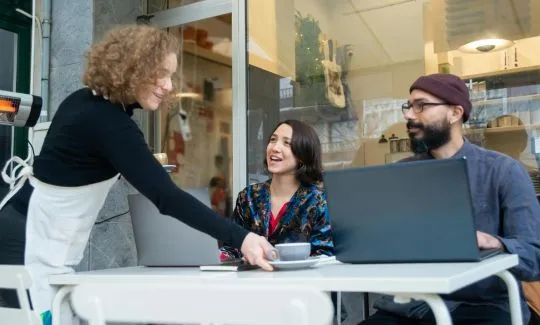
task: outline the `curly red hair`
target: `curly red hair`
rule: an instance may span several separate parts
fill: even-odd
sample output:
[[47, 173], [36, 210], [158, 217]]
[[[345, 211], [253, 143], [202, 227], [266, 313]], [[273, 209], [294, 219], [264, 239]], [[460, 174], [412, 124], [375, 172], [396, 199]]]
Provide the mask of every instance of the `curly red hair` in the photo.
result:
[[113, 103], [131, 104], [136, 102], [136, 94], [142, 87], [154, 85], [158, 78], [162, 77], [163, 72], [160, 67], [166, 56], [171, 53], [177, 54], [179, 50], [179, 42], [174, 36], [156, 27], [145, 25], [129, 25], [115, 28], [106, 33], [103, 39], [93, 44], [87, 54], [87, 67], [83, 77], [83, 83], [98, 94], [108, 98]]

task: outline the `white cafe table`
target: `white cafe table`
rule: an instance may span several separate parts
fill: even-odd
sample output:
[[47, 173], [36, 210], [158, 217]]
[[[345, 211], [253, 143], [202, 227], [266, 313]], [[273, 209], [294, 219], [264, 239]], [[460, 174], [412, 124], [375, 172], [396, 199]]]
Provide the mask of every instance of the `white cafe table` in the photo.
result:
[[[405, 303], [413, 299], [425, 301], [432, 309], [438, 324], [448, 325], [452, 323], [448, 309], [439, 295], [448, 294], [493, 275], [499, 276], [508, 285], [512, 325], [523, 325], [518, 283], [508, 270], [519, 264], [517, 255], [503, 254], [475, 263], [375, 264], [328, 264], [300, 270], [266, 272], [261, 270], [256, 270], [241, 272], [217, 272], [201, 271], [197, 268], [181, 267], [135, 267], [111, 269], [50, 276], [49, 284], [61, 287], [54, 300], [52, 314], [57, 316], [60, 309], [60, 305], [74, 286], [84, 283], [128, 283], [132, 282], [177, 283], [182, 282], [221, 283], [244, 285], [253, 283], [262, 284], [295, 284], [311, 286], [326, 292], [368, 292], [394, 295], [397, 302]], [[53, 317], [53, 321], [59, 317]]]

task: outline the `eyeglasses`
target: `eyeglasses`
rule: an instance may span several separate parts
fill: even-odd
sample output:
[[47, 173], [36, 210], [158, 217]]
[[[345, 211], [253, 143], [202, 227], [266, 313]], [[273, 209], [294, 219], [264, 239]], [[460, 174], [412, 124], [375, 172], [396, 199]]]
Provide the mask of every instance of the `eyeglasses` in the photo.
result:
[[420, 102], [415, 102], [411, 103], [407, 102], [402, 105], [402, 111], [404, 115], [405, 115], [410, 108], [412, 108], [414, 113], [418, 114], [422, 113], [425, 108], [426, 107], [444, 105], [452, 105], [444, 102], [440, 103]]

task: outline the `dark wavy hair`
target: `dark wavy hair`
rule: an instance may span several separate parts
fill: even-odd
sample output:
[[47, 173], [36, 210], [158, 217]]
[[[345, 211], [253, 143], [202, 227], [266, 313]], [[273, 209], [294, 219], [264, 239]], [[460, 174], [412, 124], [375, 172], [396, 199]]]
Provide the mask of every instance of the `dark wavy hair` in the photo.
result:
[[[283, 124], [289, 125], [292, 129], [291, 150], [298, 162], [296, 173], [296, 177], [301, 184], [307, 186], [320, 183], [323, 181], [322, 154], [321, 144], [318, 135], [312, 127], [298, 120], [290, 119], [278, 123], [268, 138], [267, 145], [270, 140], [270, 138], [277, 128]], [[264, 165], [268, 169], [267, 159], [265, 154]]]

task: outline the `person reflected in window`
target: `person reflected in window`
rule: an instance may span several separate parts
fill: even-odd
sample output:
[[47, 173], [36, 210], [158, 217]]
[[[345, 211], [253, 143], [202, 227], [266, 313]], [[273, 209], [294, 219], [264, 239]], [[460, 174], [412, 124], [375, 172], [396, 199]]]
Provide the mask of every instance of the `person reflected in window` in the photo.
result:
[[227, 196], [226, 187], [226, 183], [225, 179], [221, 176], [215, 176], [210, 180], [209, 187], [210, 185], [211, 202], [212, 208], [215, 212], [224, 217], [226, 216], [226, 206]]
[[[298, 242], [311, 242], [311, 255], [326, 255], [330, 256], [334, 254], [334, 246], [325, 193], [323, 188], [321, 143], [316, 133], [309, 125], [297, 120], [288, 120], [278, 124], [268, 140], [264, 164], [271, 176], [267, 181], [248, 186], [238, 194], [232, 219], [248, 230], [267, 238], [271, 244]], [[238, 250], [225, 245], [221, 250], [221, 260], [235, 259], [241, 257]]]

